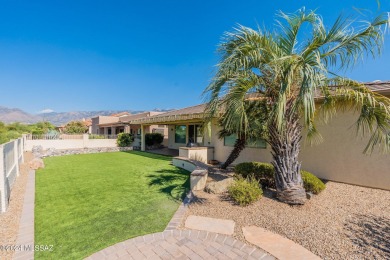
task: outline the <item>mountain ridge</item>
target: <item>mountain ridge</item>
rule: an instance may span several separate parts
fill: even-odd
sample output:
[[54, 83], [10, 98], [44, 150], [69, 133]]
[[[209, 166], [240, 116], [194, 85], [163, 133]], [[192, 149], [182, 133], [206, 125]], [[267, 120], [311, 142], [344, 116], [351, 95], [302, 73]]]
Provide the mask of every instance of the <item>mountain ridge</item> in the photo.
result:
[[[9, 108], [4, 106], [0, 106], [0, 121], [8, 124], [11, 123], [18, 122], [22, 123], [29, 124], [35, 123], [41, 121], [47, 121], [57, 126], [63, 125], [70, 121], [77, 120], [88, 119], [99, 115], [106, 116], [122, 112], [128, 112], [134, 114], [146, 112], [146, 110], [109, 110], [87, 111], [79, 111], [59, 112], [55, 112], [36, 114], [32, 114], [22, 110], [18, 108]], [[167, 112], [174, 109], [156, 109], [151, 110], [147, 110], [150, 111]]]

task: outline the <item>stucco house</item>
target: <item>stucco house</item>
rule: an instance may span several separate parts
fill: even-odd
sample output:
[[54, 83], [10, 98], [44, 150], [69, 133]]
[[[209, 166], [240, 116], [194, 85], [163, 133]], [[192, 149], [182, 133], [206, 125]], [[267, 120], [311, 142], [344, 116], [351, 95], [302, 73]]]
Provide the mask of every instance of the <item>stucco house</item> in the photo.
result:
[[[94, 134], [110, 136], [114, 136], [114, 137], [120, 133], [130, 133], [136, 136], [141, 135], [141, 125], [136, 123], [132, 123], [132, 121], [142, 118], [146, 118], [164, 113], [163, 112], [147, 111], [149, 112], [145, 112], [136, 114], [131, 114], [127, 112], [124, 112], [107, 116], [99, 116], [92, 118], [92, 123], [90, 129], [90, 134]], [[146, 133], [158, 132], [162, 134], [167, 137], [167, 127], [164, 125], [149, 125], [145, 130]]]
[[[368, 140], [354, 135], [351, 129], [356, 120], [358, 114], [351, 112], [337, 114], [328, 125], [318, 125], [319, 130], [325, 142], [311, 147], [304, 139], [302, 143], [302, 149], [299, 157], [302, 162], [302, 168], [312, 172], [319, 177], [324, 179], [390, 190], [390, 154], [382, 154], [377, 151], [370, 155], [364, 155], [363, 151]], [[234, 135], [223, 139], [218, 138], [219, 127], [216, 119], [207, 127], [203, 127], [205, 104], [194, 106], [152, 116], [131, 120], [131, 124], [141, 125], [141, 150], [145, 150], [144, 133], [148, 132], [150, 127], [154, 125], [167, 125], [168, 135], [167, 147], [179, 150], [179, 156], [198, 160], [206, 163], [213, 159], [223, 162], [230, 153], [235, 141]], [[257, 161], [268, 162], [272, 160], [269, 146], [262, 140], [256, 140], [245, 149], [234, 163], [249, 161]], [[390, 97], [390, 82], [373, 82], [366, 84], [371, 90], [386, 96]], [[195, 143], [197, 147], [187, 147], [187, 143]]]

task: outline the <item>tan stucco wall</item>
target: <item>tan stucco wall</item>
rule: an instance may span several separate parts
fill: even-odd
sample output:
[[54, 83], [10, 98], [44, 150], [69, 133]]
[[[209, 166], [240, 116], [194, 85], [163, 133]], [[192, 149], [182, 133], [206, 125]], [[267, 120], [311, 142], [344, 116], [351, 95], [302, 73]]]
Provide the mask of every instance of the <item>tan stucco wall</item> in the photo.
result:
[[368, 142], [368, 138], [357, 137], [354, 125], [358, 116], [351, 113], [341, 114], [334, 118], [329, 125], [323, 125], [318, 128], [324, 138], [324, 142], [319, 145], [313, 146], [303, 144], [304, 146], [302, 150], [300, 158], [304, 169], [311, 171], [321, 178], [365, 186], [386, 189], [390, 190], [390, 154], [382, 154], [376, 150], [372, 155], [364, 155], [363, 151]]
[[31, 151], [33, 147], [39, 145], [43, 147], [43, 149], [55, 148], [56, 149], [77, 149], [88, 148], [111, 147], [117, 147], [116, 139], [70, 139], [66, 140], [26, 140], [25, 147], [25, 151]]
[[[357, 116], [352, 113], [347, 113], [336, 116], [328, 125], [320, 125], [318, 128], [324, 139], [323, 143], [313, 146], [308, 145], [304, 140], [302, 143], [302, 149], [299, 158], [302, 163], [302, 168], [311, 172], [321, 178], [331, 180], [353, 184], [390, 190], [390, 154], [385, 155], [375, 151], [372, 155], [364, 155], [363, 151], [367, 143], [367, 139], [357, 138], [355, 134], [355, 129], [353, 125], [356, 120]], [[246, 148], [240, 155], [234, 164], [247, 161], [254, 161], [271, 162], [272, 159], [268, 145], [267, 149], [251, 148]], [[218, 128], [214, 123], [213, 128], [213, 137], [212, 142], [215, 149], [214, 158], [222, 162], [226, 159], [232, 149], [223, 145], [223, 140], [218, 139], [216, 135]]]

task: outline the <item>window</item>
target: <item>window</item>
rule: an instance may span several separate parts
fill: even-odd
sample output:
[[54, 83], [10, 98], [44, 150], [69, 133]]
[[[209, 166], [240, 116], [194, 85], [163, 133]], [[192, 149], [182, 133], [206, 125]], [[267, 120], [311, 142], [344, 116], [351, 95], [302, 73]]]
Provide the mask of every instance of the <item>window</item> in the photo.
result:
[[[266, 143], [264, 139], [256, 139], [252, 140], [247, 140], [246, 147], [251, 148], [257, 148], [266, 149]], [[224, 146], [234, 147], [237, 137], [236, 133], [232, 135], [224, 137]]]
[[197, 143], [199, 145], [203, 145], [203, 133], [201, 125], [190, 125], [189, 124], [188, 129], [189, 142], [193, 143]]
[[186, 143], [186, 135], [187, 127], [184, 125], [180, 125], [182, 126], [176, 126], [175, 129], [175, 143]]
[[224, 146], [229, 146], [233, 147], [237, 138], [237, 135], [235, 134], [233, 134], [229, 136], [225, 136], [224, 139]]
[[251, 139], [247, 141], [246, 146], [250, 148], [257, 148], [266, 149], [266, 143], [264, 139], [258, 138], [260, 139], [252, 139], [251, 141]]

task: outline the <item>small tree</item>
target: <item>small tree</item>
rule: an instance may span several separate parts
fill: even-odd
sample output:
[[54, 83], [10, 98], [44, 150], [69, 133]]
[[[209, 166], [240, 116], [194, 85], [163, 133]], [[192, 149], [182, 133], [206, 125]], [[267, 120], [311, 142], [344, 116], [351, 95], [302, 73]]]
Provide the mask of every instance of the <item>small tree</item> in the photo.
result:
[[147, 133], [145, 136], [145, 144], [148, 146], [159, 145], [163, 142], [164, 138], [164, 136], [160, 133]]
[[134, 139], [133, 135], [129, 133], [120, 133], [117, 137], [117, 143], [119, 147], [129, 147], [133, 143]]
[[64, 132], [67, 134], [83, 134], [87, 132], [88, 128], [82, 121], [72, 121], [68, 123], [65, 126]]

